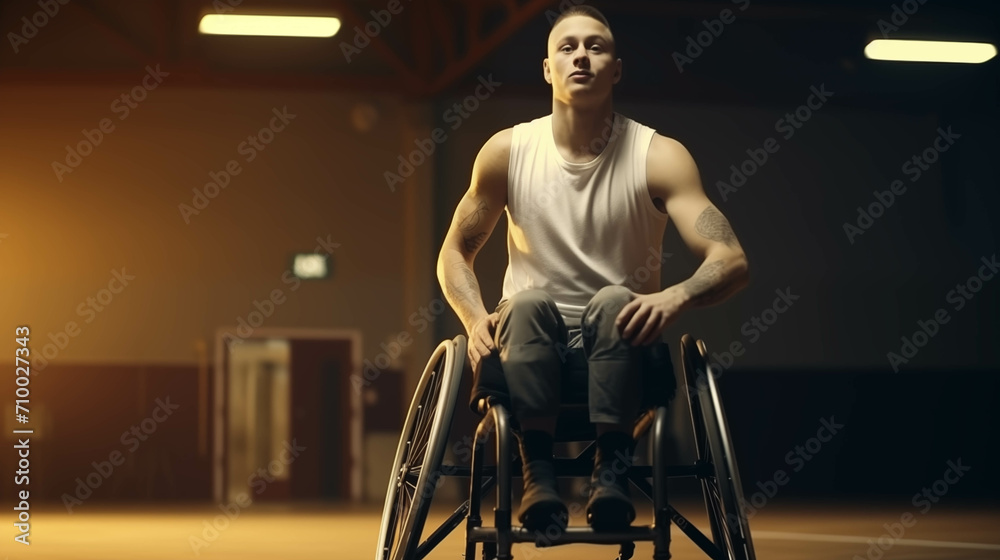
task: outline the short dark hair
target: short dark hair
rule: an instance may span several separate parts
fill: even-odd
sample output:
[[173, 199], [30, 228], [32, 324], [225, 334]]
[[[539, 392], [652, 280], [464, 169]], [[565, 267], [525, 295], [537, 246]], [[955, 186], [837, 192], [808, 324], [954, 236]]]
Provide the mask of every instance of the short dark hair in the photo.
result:
[[553, 29], [559, 23], [568, 17], [580, 15], [590, 17], [602, 23], [610, 31], [611, 27], [607, 19], [599, 9], [589, 5], [576, 5], [567, 9], [560, 14], [552, 24]]

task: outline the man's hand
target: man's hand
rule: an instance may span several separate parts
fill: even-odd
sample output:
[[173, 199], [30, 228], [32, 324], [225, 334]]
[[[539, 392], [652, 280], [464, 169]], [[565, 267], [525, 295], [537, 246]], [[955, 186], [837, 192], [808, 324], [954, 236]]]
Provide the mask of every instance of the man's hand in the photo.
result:
[[499, 313], [495, 312], [485, 316], [474, 324], [470, 330], [467, 351], [471, 366], [474, 371], [477, 368], [481, 359], [489, 355], [495, 348], [493, 337], [499, 318]]
[[663, 330], [677, 319], [680, 312], [685, 306], [686, 298], [683, 291], [676, 285], [661, 292], [650, 294], [639, 294], [633, 293], [633, 299], [625, 305], [615, 320], [615, 326], [621, 333], [623, 339], [630, 340], [633, 346], [642, 345], [648, 345], [659, 340]]

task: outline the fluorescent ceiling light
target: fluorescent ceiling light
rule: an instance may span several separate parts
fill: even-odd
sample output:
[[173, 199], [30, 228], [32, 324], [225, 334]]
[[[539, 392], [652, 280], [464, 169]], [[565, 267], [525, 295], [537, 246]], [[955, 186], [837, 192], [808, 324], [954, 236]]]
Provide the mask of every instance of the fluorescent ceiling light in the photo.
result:
[[275, 36], [308, 37], [332, 37], [338, 32], [341, 26], [340, 19], [333, 17], [293, 16], [245, 15], [217, 14], [207, 14], [200, 20], [199, 31], [204, 34], [229, 35]]
[[967, 63], [981, 63], [989, 60], [998, 54], [994, 44], [984, 43], [940, 41], [906, 40], [897, 40], [877, 39], [869, 43], [865, 48], [865, 56], [870, 59], [881, 60], [926, 62]]

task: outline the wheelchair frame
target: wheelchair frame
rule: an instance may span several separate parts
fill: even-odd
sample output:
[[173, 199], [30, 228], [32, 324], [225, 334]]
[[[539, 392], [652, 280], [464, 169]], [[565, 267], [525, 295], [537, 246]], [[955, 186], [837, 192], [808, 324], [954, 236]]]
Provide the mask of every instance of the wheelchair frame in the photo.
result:
[[[568, 527], [553, 534], [532, 533], [511, 523], [512, 478], [520, 473], [520, 459], [499, 460], [513, 457], [511, 418], [506, 406], [491, 400], [479, 409], [484, 414], [475, 433], [471, 466], [441, 465], [447, 443], [465, 361], [467, 341], [463, 334], [441, 343], [434, 352], [419, 381], [405, 421], [389, 481], [375, 560], [422, 560], [466, 519], [466, 560], [472, 559], [480, 542], [483, 560], [510, 560], [514, 542], [534, 542], [538, 547], [572, 543], [619, 544], [619, 560], [632, 558], [636, 541], [653, 541], [655, 560], [669, 559], [671, 521], [713, 560], [756, 560], [743, 503], [743, 494], [729, 432], [715, 379], [709, 368], [705, 343], [686, 334], [681, 339], [684, 392], [689, 402], [698, 458], [693, 465], [666, 465], [666, 441], [669, 427], [667, 405], [648, 409], [635, 423], [633, 434], [636, 442], [651, 429], [653, 465], [631, 465], [628, 480], [654, 503], [653, 525], [633, 526], [621, 531], [595, 531], [588, 527]], [[674, 477], [695, 477], [700, 479], [711, 531], [711, 540], [667, 502], [667, 479]], [[438, 527], [420, 543], [432, 496], [442, 476], [470, 478], [470, 496]], [[574, 459], [555, 459], [556, 472], [558, 477], [590, 477], [595, 441]], [[494, 511], [494, 527], [483, 527], [481, 511], [482, 496], [497, 486], [497, 505]], [[492, 432], [496, 431], [496, 466], [485, 466], [485, 446]]]

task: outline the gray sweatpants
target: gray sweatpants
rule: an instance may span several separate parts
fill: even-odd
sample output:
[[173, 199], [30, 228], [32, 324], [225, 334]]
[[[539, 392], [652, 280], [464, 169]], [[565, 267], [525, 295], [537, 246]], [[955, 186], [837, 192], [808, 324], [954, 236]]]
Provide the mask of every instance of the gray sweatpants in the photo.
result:
[[[561, 398], [569, 391], [586, 390], [591, 423], [632, 423], [643, 408], [655, 404], [666, 404], [673, 396], [676, 386], [668, 345], [664, 342], [634, 347], [622, 339], [613, 321], [633, 296], [625, 286], [604, 287], [586, 305], [579, 324], [567, 325], [549, 294], [539, 289], [520, 291], [498, 305], [499, 320], [494, 338], [509, 392], [513, 414], [519, 420], [556, 415]], [[586, 360], [572, 360], [571, 353], [583, 351]], [[573, 367], [584, 362], [586, 367]]]

